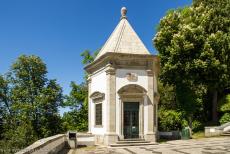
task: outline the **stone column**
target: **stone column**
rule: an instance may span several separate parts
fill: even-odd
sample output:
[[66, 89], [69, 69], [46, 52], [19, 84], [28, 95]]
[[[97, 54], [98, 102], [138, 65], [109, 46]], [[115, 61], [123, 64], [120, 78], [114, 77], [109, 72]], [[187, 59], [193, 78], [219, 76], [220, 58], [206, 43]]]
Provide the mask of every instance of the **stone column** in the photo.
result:
[[147, 106], [148, 114], [148, 120], [147, 133], [145, 135], [145, 140], [153, 142], [155, 142], [156, 138], [155, 140], [155, 135], [153, 123], [154, 121], [153, 117], [154, 115], [153, 116], [154, 103], [153, 105], [154, 101], [154, 87], [153, 83], [154, 85], [153, 71], [151, 70], [147, 70], [148, 78], [148, 89], [147, 93], [148, 107]]
[[106, 74], [106, 88], [107, 86], [106, 95], [106, 115], [107, 119], [106, 124], [107, 124], [106, 128], [106, 132], [104, 140], [104, 144], [107, 145], [111, 144], [116, 142], [118, 138], [118, 136], [116, 133], [116, 84], [115, 69], [111, 66], [113, 65], [109, 64], [107, 65]]
[[91, 133], [91, 101], [90, 97], [91, 93], [91, 77], [89, 76], [87, 80], [88, 86], [88, 133]]

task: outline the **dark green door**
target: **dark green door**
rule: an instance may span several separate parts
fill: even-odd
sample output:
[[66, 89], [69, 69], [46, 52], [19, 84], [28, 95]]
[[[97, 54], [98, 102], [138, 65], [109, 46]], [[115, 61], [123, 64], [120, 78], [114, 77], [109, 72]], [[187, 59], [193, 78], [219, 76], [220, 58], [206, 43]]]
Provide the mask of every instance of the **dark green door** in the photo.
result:
[[125, 139], [132, 138], [139, 138], [139, 103], [137, 102], [125, 102], [124, 105], [124, 137]]

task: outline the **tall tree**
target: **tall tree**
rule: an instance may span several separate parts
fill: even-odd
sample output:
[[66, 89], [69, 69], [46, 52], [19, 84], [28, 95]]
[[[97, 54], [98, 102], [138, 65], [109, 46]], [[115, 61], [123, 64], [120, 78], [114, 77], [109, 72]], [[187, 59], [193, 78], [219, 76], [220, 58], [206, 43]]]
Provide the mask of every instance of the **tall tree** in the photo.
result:
[[92, 63], [96, 57], [100, 50], [99, 48], [98, 50], [97, 50], [92, 53], [88, 50], [84, 50], [81, 54], [82, 58], [83, 56], [82, 64], [86, 65]]
[[180, 9], [169, 11], [165, 17], [160, 22], [157, 34], [154, 39], [154, 44], [159, 53], [161, 61], [161, 80], [165, 83], [172, 84], [178, 86], [183, 82], [190, 83], [196, 87], [196, 85], [204, 85], [208, 87], [208, 91], [213, 94], [212, 105], [212, 119], [216, 122], [218, 121], [217, 112], [217, 108], [218, 92], [222, 92], [225, 88], [230, 87], [230, 19], [230, 0], [195, 0], [191, 6]]
[[34, 130], [38, 135], [40, 134], [39, 125], [39, 119], [40, 121], [39, 114], [40, 114], [39, 107], [40, 102], [38, 97], [42, 94], [43, 87], [44, 87], [47, 81], [46, 74], [47, 73], [46, 66], [39, 57], [33, 56], [29, 56], [21, 55], [12, 66], [11, 69], [10, 75], [10, 79], [12, 83], [12, 97], [13, 107], [15, 111], [16, 112], [24, 118], [29, 119], [32, 123]]
[[[87, 73], [85, 72], [84, 80], [85, 81], [80, 84], [76, 84], [75, 82], [71, 82], [70, 87], [71, 87], [71, 91], [69, 95], [67, 96], [66, 97], [65, 106], [71, 107], [72, 111], [68, 112], [63, 115], [63, 126], [65, 130], [71, 130], [86, 131], [88, 127], [88, 96], [87, 77]], [[85, 65], [92, 63], [97, 55], [99, 51], [100, 50], [98, 50], [93, 53], [92, 53], [88, 50], [86, 50], [81, 53], [82, 58], [82, 64]]]
[[3, 119], [2, 125], [3, 129], [2, 136], [6, 144], [14, 148], [22, 148], [30, 144], [38, 139], [56, 134], [61, 131], [61, 123], [61, 119], [58, 113], [58, 108], [61, 104], [63, 99], [61, 87], [56, 83], [56, 80], [49, 80], [47, 77], [47, 71], [45, 63], [39, 57], [35, 56], [30, 56], [22, 55], [14, 62], [10, 70], [6, 76], [0, 76], [0, 110], [1, 112], [0, 119]]
[[64, 124], [64, 128], [68, 130], [72, 130], [74, 129], [78, 131], [86, 131], [88, 127], [88, 103], [87, 97], [88, 93], [87, 87], [85, 83], [78, 85], [74, 82], [71, 82], [71, 88], [72, 88], [70, 93], [67, 97], [65, 103], [65, 105], [70, 107], [73, 110], [69, 112], [64, 114], [63, 116]]

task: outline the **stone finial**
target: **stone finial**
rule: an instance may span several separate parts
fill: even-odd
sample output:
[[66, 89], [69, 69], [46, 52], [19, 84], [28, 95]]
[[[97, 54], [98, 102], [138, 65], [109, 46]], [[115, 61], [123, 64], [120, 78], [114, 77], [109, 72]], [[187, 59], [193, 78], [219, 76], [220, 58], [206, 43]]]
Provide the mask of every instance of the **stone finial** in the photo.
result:
[[121, 19], [126, 18], [127, 11], [126, 7], [122, 7], [121, 10]]

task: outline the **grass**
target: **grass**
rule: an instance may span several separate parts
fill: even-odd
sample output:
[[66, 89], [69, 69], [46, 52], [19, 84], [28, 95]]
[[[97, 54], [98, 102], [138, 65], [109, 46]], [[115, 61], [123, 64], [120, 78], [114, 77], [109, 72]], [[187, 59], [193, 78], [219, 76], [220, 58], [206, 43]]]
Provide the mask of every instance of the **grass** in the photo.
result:
[[192, 138], [193, 139], [198, 139], [205, 138], [205, 136], [204, 131], [198, 131], [200, 132], [193, 133]]
[[166, 142], [171, 140], [166, 139], [159, 139], [157, 142], [161, 144], [163, 143], [167, 143]]

